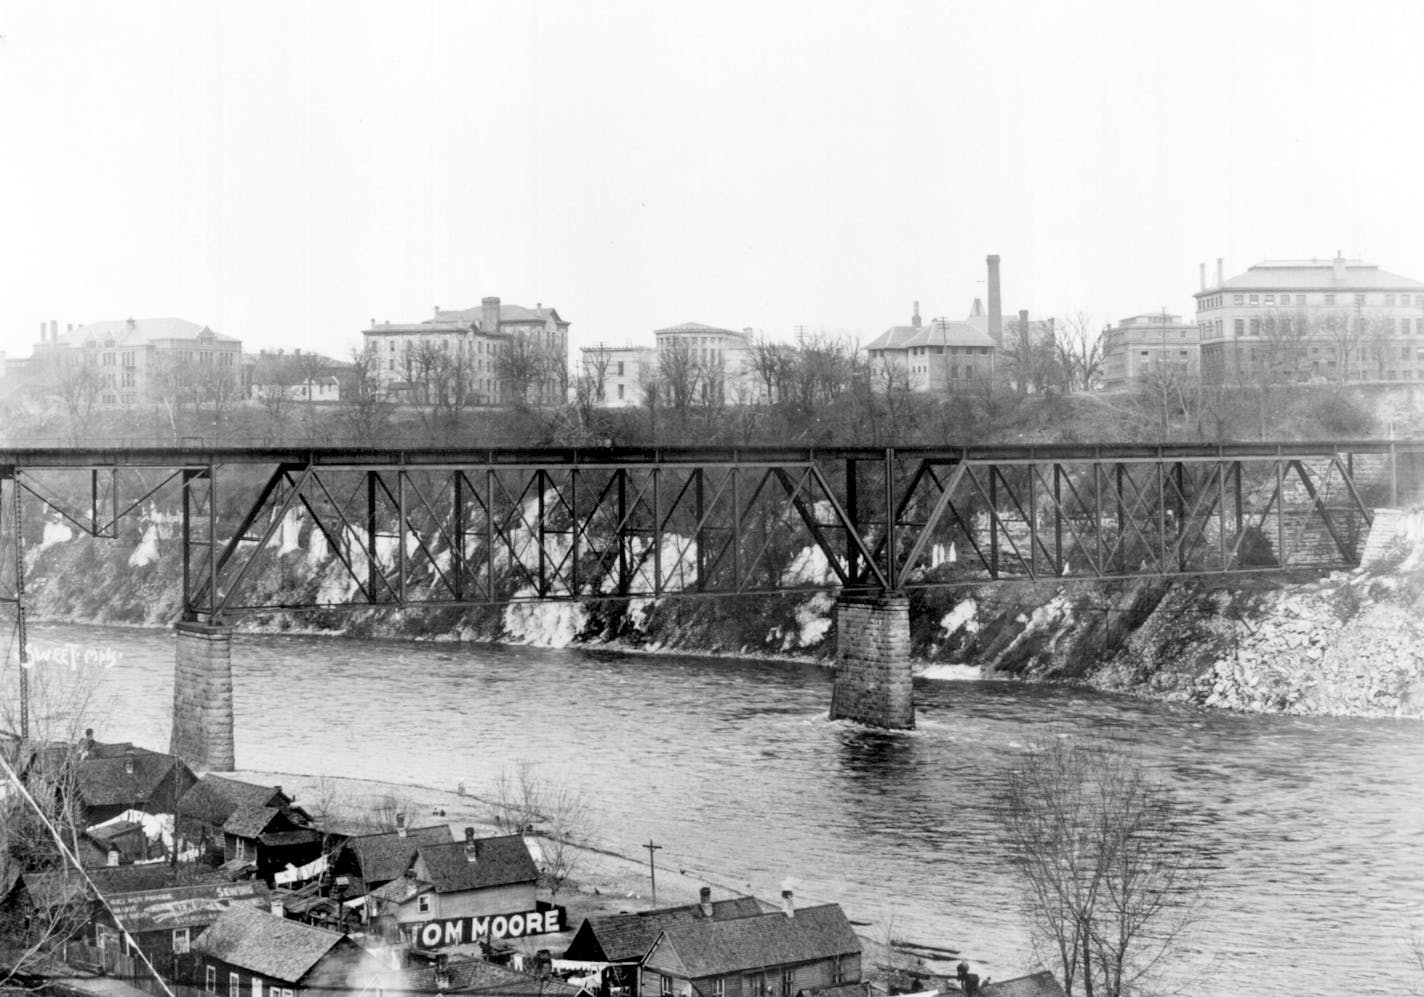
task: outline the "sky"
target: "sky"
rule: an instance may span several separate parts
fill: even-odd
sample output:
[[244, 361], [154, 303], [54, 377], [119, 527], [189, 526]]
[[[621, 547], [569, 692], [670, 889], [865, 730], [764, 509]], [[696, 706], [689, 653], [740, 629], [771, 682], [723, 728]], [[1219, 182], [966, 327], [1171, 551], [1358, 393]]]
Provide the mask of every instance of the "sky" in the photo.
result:
[[87, 2], [0, 0], [0, 350], [28, 356], [40, 325], [176, 315], [243, 339], [245, 349], [303, 347], [345, 357], [372, 321], [415, 321], [495, 295], [507, 303], [552, 306], [571, 324], [571, 346], [652, 343], [654, 329], [690, 320], [790, 339], [799, 326], [865, 342], [911, 315], [962, 317], [985, 291], [985, 255], [1001, 255], [1004, 310], [1041, 316], [1086, 313], [1098, 324], [1161, 309], [1191, 317], [1201, 261], [1232, 275], [1263, 259], [1355, 256], [1424, 280], [1423, 3], [1364, 0], [844, 2], [605, 0], [594, 2]]

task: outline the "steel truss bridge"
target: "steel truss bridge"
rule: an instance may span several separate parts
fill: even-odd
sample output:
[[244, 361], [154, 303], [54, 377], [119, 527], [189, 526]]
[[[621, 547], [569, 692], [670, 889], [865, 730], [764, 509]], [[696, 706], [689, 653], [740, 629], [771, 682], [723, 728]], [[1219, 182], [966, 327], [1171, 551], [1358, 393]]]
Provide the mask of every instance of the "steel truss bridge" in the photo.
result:
[[[813, 590], [889, 594], [971, 584], [1338, 569], [1355, 565], [1376, 505], [1394, 504], [1401, 474], [1411, 476], [1424, 442], [1358, 441], [1205, 445], [779, 449], [669, 449], [47, 448], [0, 450], [0, 599], [24, 609], [23, 549], [39, 534], [40, 515], [95, 538], [138, 540], [138, 517], [163, 523], [160, 542], [181, 565], [183, 620], [221, 624], [252, 613], [347, 608], [465, 608], [522, 601], [764, 595]], [[334, 570], [323, 585], [305, 581], [299, 564], [317, 547]], [[151, 513], [177, 509], [176, 522]]]

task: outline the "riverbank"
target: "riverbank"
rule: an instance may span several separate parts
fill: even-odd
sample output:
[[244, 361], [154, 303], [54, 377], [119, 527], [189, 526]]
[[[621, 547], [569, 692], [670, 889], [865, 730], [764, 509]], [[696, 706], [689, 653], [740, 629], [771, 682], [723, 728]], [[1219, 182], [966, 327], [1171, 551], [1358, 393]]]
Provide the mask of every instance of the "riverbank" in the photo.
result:
[[[716, 899], [751, 894], [748, 883], [738, 884], [736, 875], [696, 868], [655, 865], [656, 896], [647, 856], [634, 854], [632, 843], [617, 846], [596, 839], [578, 846], [572, 873], [553, 901], [568, 908], [567, 931], [558, 934], [533, 936], [512, 943], [530, 953], [547, 947], [557, 959], [585, 918], [697, 902], [702, 887], [710, 887]], [[505, 833], [493, 822], [494, 799], [458, 788], [451, 789], [349, 777], [335, 777], [276, 771], [240, 770], [227, 775], [254, 784], [279, 785], [297, 806], [316, 811], [337, 809], [341, 817], [407, 812], [410, 826], [449, 825], [456, 837], [472, 826], [477, 837]], [[893, 979], [918, 990], [920, 984], [952, 976], [959, 953], [941, 949], [929, 939], [904, 939], [892, 934], [895, 925], [875, 923], [848, 906], [846, 912], [863, 943], [866, 975], [883, 988]], [[806, 906], [833, 901], [792, 891], [795, 903]], [[780, 904], [780, 898], [757, 897], [769, 909]], [[1032, 956], [1024, 953], [1026, 965]]]

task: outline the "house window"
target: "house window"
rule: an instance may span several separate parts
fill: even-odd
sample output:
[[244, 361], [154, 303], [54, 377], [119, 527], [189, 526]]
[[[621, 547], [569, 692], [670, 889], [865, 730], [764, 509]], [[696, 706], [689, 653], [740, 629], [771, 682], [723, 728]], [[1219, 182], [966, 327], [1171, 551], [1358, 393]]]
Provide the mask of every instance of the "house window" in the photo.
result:
[[229, 974], [229, 992], [228, 997], [241, 997], [241, 988], [239, 974], [231, 972]]
[[842, 956], [836, 956], [834, 961], [832, 982], [835, 984], [840, 984], [845, 982], [845, 973], [844, 960]]
[[713, 980], [712, 987], [712, 997], [725, 997], [725, 978], [719, 977]]
[[429, 894], [422, 894], [417, 899], [417, 908], [419, 913], [429, 913], [431, 909], [431, 898]]
[[1239, 306], [1243, 304], [1243, 295], [1239, 294], [1235, 294], [1233, 297], [1233, 305]]
[[760, 997], [763, 991], [764, 980], [761, 974], [747, 974], [743, 980], [743, 997]]
[[1244, 334], [1244, 319], [1238, 318], [1234, 320], [1234, 335], [1241, 338]]
[[205, 988], [208, 993], [216, 993], [216, 968], [211, 965], [207, 965], [205, 972]]
[[621, 400], [625, 398], [625, 386], [622, 384], [617, 384], [617, 398]]
[[794, 990], [794, 970], [788, 967], [781, 970], [781, 997], [792, 997]]
[[659, 979], [659, 989], [660, 997], [672, 997], [673, 991], [673, 982], [670, 976], [660, 974]]
[[1249, 304], [1253, 305], [1257, 305], [1259, 302], [1259, 296], [1256, 294], [1251, 294], [1249, 297]]
[[1264, 304], [1269, 305], [1275, 305], [1275, 294], [1266, 294], [1264, 297]]
[[172, 952], [182, 954], [188, 952], [190, 943], [190, 928], [174, 929], [172, 936]]
[[616, 365], [616, 372], [617, 376], [624, 376], [624, 361], [618, 361]]

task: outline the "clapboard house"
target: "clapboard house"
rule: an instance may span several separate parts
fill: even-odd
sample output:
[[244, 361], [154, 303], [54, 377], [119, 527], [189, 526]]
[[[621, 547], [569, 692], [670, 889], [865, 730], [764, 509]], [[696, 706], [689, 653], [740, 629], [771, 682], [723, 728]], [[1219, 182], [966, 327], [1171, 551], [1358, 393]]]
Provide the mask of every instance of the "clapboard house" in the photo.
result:
[[322, 851], [322, 834], [308, 825], [306, 815], [297, 807], [243, 806], [235, 810], [223, 824], [225, 862], [252, 862], [256, 868], [256, 875], [270, 884], [276, 872], [289, 866], [302, 866], [319, 858]]
[[351, 896], [359, 896], [404, 875], [420, 846], [448, 843], [453, 841], [448, 824], [407, 829], [402, 821], [396, 831], [349, 836], [341, 845], [331, 863], [332, 876], [346, 876], [351, 886]]
[[639, 993], [678, 997], [796, 997], [803, 993], [860, 982], [862, 945], [839, 905], [832, 904], [795, 909], [790, 893], [783, 893], [783, 911], [725, 920], [703, 919], [665, 927], [643, 960], [639, 976]]
[[420, 845], [402, 875], [369, 893], [377, 925], [389, 936], [393, 925], [402, 928], [419, 922], [535, 911], [538, 871], [521, 834], [476, 839], [471, 827], [463, 841]]
[[81, 826], [90, 826], [108, 821], [130, 810], [138, 810], [152, 814], [173, 814], [178, 802], [196, 781], [196, 777], [182, 761], [174, 756], [126, 744], [95, 745], [75, 765], [73, 784]]
[[216, 882], [186, 886], [176, 886], [106, 895], [107, 907], [97, 907], [91, 927], [86, 933], [100, 964], [112, 969], [108, 961], [109, 953], [119, 953], [132, 961], [140, 950], [151, 964], [170, 979], [179, 978], [180, 958], [190, 952], [193, 940], [233, 904], [243, 904], [260, 909], [269, 905], [267, 886], [257, 880], [238, 883]]
[[190, 984], [203, 992], [231, 997], [290, 997], [306, 993], [328, 997], [367, 992], [371, 981], [384, 966], [353, 941], [349, 936], [304, 924], [246, 906], [234, 905], [225, 910], [194, 942]]
[[280, 809], [291, 806], [294, 801], [278, 786], [264, 786], [207, 773], [197, 781], [179, 801], [175, 817], [179, 835], [187, 842], [221, 852], [224, 842], [223, 825], [240, 807], [267, 807]]
[[585, 918], [563, 956], [565, 960], [593, 965], [607, 964], [600, 989], [604, 997], [626, 994], [635, 997], [638, 984], [638, 970], [644, 958], [665, 928], [697, 921], [726, 920], [762, 915], [769, 909], [754, 897], [742, 896], [713, 901], [710, 887], [702, 887], [699, 903]]

